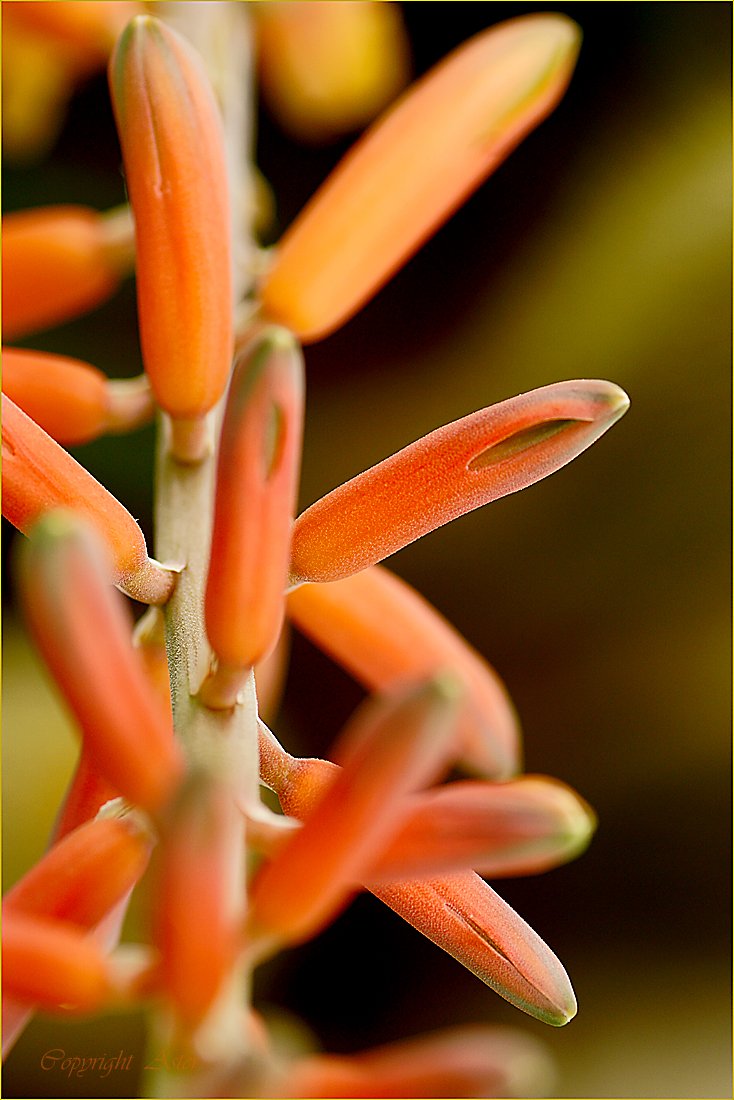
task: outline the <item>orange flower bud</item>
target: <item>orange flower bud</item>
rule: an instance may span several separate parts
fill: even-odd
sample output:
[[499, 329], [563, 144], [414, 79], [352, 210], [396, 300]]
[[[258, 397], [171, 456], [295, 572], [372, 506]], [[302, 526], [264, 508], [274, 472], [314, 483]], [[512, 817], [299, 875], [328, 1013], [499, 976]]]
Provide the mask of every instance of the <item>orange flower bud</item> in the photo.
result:
[[364, 867], [385, 844], [399, 821], [405, 795], [434, 776], [437, 768], [446, 762], [447, 743], [452, 735], [457, 701], [456, 684], [450, 677], [441, 677], [421, 686], [404, 687], [389, 697], [369, 700], [345, 730], [336, 755], [342, 757], [343, 766], [306, 818], [305, 826], [290, 838], [276, 857], [259, 872], [251, 895], [252, 927], [267, 940], [301, 941], [316, 933], [346, 901]]
[[100, 944], [71, 925], [39, 917], [14, 912], [6, 915], [3, 921], [2, 939], [3, 989], [6, 996], [37, 1005], [47, 1011], [71, 1010], [79, 1012], [90, 1012], [101, 1008], [113, 992], [113, 983], [109, 965]]
[[543, 1022], [556, 1026], [565, 1025], [576, 1014], [576, 1000], [567, 975], [558, 959], [534, 931], [474, 872], [462, 872], [444, 878], [395, 883], [371, 890], [377, 897], [512, 1004]]
[[243, 838], [243, 821], [227, 788], [202, 774], [191, 776], [177, 797], [166, 820], [159, 850], [153, 920], [153, 940], [160, 951], [160, 983], [183, 1023], [192, 1028], [202, 1019], [229, 973], [236, 954], [238, 914], [232, 900], [232, 873]]
[[3, 900], [3, 914], [20, 913], [50, 918], [91, 930], [122, 900], [141, 877], [147, 865], [151, 848], [151, 839], [129, 814], [126, 818], [101, 818], [82, 825], [57, 843], [8, 891]]
[[76, 206], [55, 206], [22, 211], [6, 215], [2, 220], [2, 323], [4, 340], [21, 338], [32, 332], [50, 327], [71, 319], [99, 305], [113, 294], [127, 268], [127, 261], [110, 235], [110, 222], [98, 211]]
[[86, 470], [7, 397], [2, 394], [2, 514], [16, 527], [27, 535], [38, 519], [53, 510], [68, 509], [81, 516], [95, 528], [109, 551], [111, 569], [110, 578], [135, 598], [152, 603], [163, 603], [169, 597], [175, 582], [175, 575], [149, 558], [143, 534], [130, 513]]
[[230, 234], [225, 155], [220, 115], [201, 60], [188, 42], [156, 18], [146, 15], [134, 18], [120, 37], [110, 63], [110, 86], [125, 165], [127, 185], [135, 219], [137, 259], [136, 271], [141, 342], [145, 367], [160, 405], [177, 420], [198, 420], [219, 401], [227, 384], [233, 351]]
[[566, 17], [556, 14], [535, 14], [498, 25], [465, 43], [413, 87], [374, 125], [345, 158], [286, 234], [260, 291], [265, 314], [291, 328], [306, 343], [331, 333], [358, 309], [556, 105], [568, 83], [579, 45], [579, 28]]
[[552, 1072], [550, 1062], [541, 1045], [531, 1038], [511, 1030], [477, 1025], [453, 1028], [386, 1045], [349, 1056], [317, 1055], [303, 1059], [293, 1067], [278, 1095], [300, 1098], [329, 1098], [468, 1097], [521, 1097], [545, 1095]]
[[282, 625], [301, 446], [303, 411], [303, 364], [299, 349], [288, 332], [271, 328], [260, 336], [236, 367], [228, 397], [219, 450], [213, 534], [205, 601], [206, 631], [220, 665], [243, 669], [251, 667], [273, 649]]
[[439, 613], [410, 586], [383, 567], [373, 566], [339, 581], [301, 585], [287, 596], [287, 615], [294, 624], [369, 690], [384, 690], [403, 679], [426, 677], [439, 668], [450, 668], [462, 681], [467, 693], [457, 727], [459, 762], [469, 769], [498, 779], [512, 774], [519, 769], [520, 739], [515, 710], [497, 674]]
[[36, 2], [27, 2], [10, 5], [13, 22], [35, 32], [54, 43], [72, 50], [75, 58], [86, 58], [91, 65], [105, 62], [118, 35], [128, 21], [143, 10], [143, 6], [131, 0], [65, 0], [56, 3]]
[[391, 843], [365, 875], [368, 882], [414, 879], [471, 868], [490, 877], [534, 874], [569, 861], [586, 848], [597, 822], [589, 806], [571, 789], [558, 781], [541, 776], [523, 776], [507, 783], [455, 782], [414, 796], [406, 810], [404, 822]]
[[53, 841], [59, 841], [69, 833], [96, 816], [100, 808], [107, 802], [119, 796], [119, 791], [100, 773], [86, 748], [82, 745], [81, 751], [75, 770], [53, 830]]
[[166, 715], [147, 678], [130, 639], [130, 624], [121, 597], [110, 588], [96, 539], [74, 515], [52, 514], [36, 526], [21, 558], [21, 579], [26, 615], [41, 652], [81, 728], [85, 747], [94, 766], [129, 800], [151, 810], [159, 809], [173, 791], [183, 770], [183, 759]]
[[3, 348], [2, 373], [2, 391], [9, 397], [56, 441], [66, 445], [85, 443], [109, 431], [129, 431], [151, 419], [153, 412], [152, 398], [148, 385], [137, 379], [113, 383], [101, 371], [87, 363], [64, 356], [23, 349]]
[[528, 486], [561, 468], [597, 440], [628, 409], [629, 398], [618, 386], [601, 380], [566, 381], [540, 388], [489, 407], [440, 428], [332, 491], [301, 514], [294, 527], [291, 569], [292, 582], [337, 580], [374, 564], [423, 535], [469, 511]]
[[[576, 857], [587, 846], [597, 822], [592, 810], [572, 789], [559, 782], [542, 776], [525, 776], [507, 783], [455, 782], [405, 798], [400, 822], [391, 839], [364, 871], [363, 881], [371, 887], [381, 883], [415, 879], [473, 869], [491, 876], [539, 873]], [[279, 852], [299, 821], [305, 821], [335, 782], [339, 766], [324, 760], [295, 758], [286, 752], [261, 722], [259, 736], [261, 782], [275, 791], [286, 816], [252, 815], [248, 837], [260, 851], [272, 857]]]
[[366, 125], [406, 84], [409, 67], [409, 47], [399, 10], [395, 4], [355, 2], [325, 2], [261, 4], [255, 6], [257, 36], [262, 92], [265, 101], [282, 126], [298, 139], [314, 142], [328, 141]]

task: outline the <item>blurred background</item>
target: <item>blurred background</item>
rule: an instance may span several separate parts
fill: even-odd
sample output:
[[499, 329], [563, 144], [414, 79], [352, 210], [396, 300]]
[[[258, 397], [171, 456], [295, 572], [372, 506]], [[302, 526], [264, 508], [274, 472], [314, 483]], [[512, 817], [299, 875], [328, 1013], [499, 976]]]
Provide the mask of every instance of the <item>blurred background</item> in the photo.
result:
[[[579, 1000], [579, 1017], [557, 1032], [519, 1014], [369, 895], [361, 897], [323, 936], [262, 968], [255, 987], [259, 1001], [302, 1018], [328, 1050], [346, 1051], [458, 1022], [484, 1021], [513, 1026], [541, 1038], [557, 1065], [557, 1095], [568, 1097], [721, 1097], [730, 1095], [730, 638], [729, 539], [731, 6], [723, 3], [572, 3], [554, 5], [580, 23], [585, 37], [575, 77], [559, 108], [364, 310], [333, 337], [307, 349], [308, 405], [301, 506], [438, 425], [519, 392], [565, 378], [606, 377], [628, 390], [632, 404], [627, 416], [588, 454], [550, 480], [456, 521], [396, 555], [388, 564], [436, 605], [500, 672], [522, 717], [527, 771], [554, 775], [575, 787], [596, 809], [600, 826], [588, 852], [563, 870], [497, 884], [499, 891], [549, 943], [569, 971]], [[41, 855], [75, 757], [75, 733], [25, 638], [10, 578], [5, 583], [3, 841], [5, 889]], [[88, 203], [103, 210], [125, 200], [120, 158], [103, 74], [77, 87], [55, 144], [39, 161], [5, 160], [3, 182], [5, 211], [52, 202]], [[6, 1067], [7, 1096], [130, 1095], [131, 1079], [52, 1081], [39, 1068], [40, 1055], [52, 1045], [87, 1054], [137, 1049], [142, 1021], [119, 1017], [92, 1024], [37, 1020], [20, 1040]], [[273, 725], [290, 751], [322, 754], [362, 695], [358, 686], [297, 635], [282, 708]], [[350, 144], [350, 137], [320, 147], [294, 142], [263, 108], [258, 123], [258, 160], [278, 203], [268, 239], [275, 240]], [[132, 280], [114, 300], [85, 318], [28, 340], [25, 345], [85, 357], [116, 377], [140, 372]], [[451, 48], [490, 24], [547, 5], [415, 2], [401, 6], [415, 73], [422, 73]], [[87, 446], [75, 453], [134, 513], [150, 536], [153, 431]], [[6, 529], [6, 563], [12, 559], [14, 533]]]

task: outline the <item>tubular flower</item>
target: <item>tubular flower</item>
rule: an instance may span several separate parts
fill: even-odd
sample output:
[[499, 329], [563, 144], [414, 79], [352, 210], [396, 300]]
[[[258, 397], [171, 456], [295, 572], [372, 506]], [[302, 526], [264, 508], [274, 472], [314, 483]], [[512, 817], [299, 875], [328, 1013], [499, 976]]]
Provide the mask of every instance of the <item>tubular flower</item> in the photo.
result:
[[173, 738], [167, 718], [147, 679], [130, 639], [130, 627], [116, 594], [110, 589], [96, 539], [74, 516], [53, 513], [35, 528], [23, 555], [21, 575], [26, 615], [37, 642], [82, 731], [86, 751], [103, 776], [124, 795], [145, 808], [158, 809], [170, 795], [182, 772], [181, 750]]
[[161, 843], [158, 854], [157, 883], [152, 924], [153, 941], [160, 953], [158, 988], [168, 998], [176, 1013], [187, 1027], [195, 1026], [206, 1013], [228, 975], [237, 951], [237, 925], [240, 918], [239, 907], [233, 904], [229, 872], [241, 844], [243, 824], [226, 787], [201, 774], [191, 775], [176, 797], [163, 823]]
[[[545, 776], [523, 776], [507, 783], [455, 782], [420, 793], [405, 800], [400, 823], [390, 842], [365, 870], [362, 881], [372, 883], [411, 879], [473, 868], [489, 876], [533, 874], [575, 858], [588, 844], [597, 822], [592, 810], [571, 788]], [[294, 758], [286, 753], [264, 726], [260, 730], [261, 780], [278, 794], [280, 805], [289, 818], [254, 821], [250, 840], [269, 855], [280, 850], [298, 820], [306, 820], [319, 800], [323, 799], [336, 778], [337, 766], [326, 760]]]
[[113, 973], [103, 950], [95, 940], [83, 934], [71, 924], [13, 911], [4, 916], [2, 942], [3, 986], [6, 995], [31, 1005], [35, 1004], [47, 1011], [65, 1011], [90, 1012], [99, 1009], [109, 1001], [115, 990]]
[[57, 442], [66, 445], [85, 443], [107, 432], [127, 432], [151, 420], [153, 413], [153, 403], [147, 380], [143, 378], [113, 382], [92, 365], [69, 357], [22, 349], [2, 348], [2, 389], [9, 397]]
[[383, 567], [373, 566], [349, 577], [329, 583], [304, 584], [287, 595], [288, 619], [370, 690], [384, 690], [403, 679], [429, 675], [438, 668], [449, 668], [462, 682], [466, 693], [456, 732], [460, 741], [459, 762], [470, 770], [499, 779], [519, 770], [520, 734], [513, 704], [496, 673], [437, 611], [409, 585]]
[[119, 791], [97, 768], [92, 754], [83, 746], [73, 775], [54, 826], [53, 839], [58, 841], [94, 817], [104, 804], [119, 796]]
[[2, 514], [17, 528], [27, 535], [38, 520], [51, 511], [67, 509], [81, 515], [100, 535], [109, 553], [112, 580], [133, 596], [145, 602], [162, 603], [169, 597], [175, 581], [174, 575], [148, 556], [144, 535], [130, 513], [90, 474], [3, 393], [2, 398]]
[[469, 1097], [520, 1097], [544, 1095], [553, 1076], [548, 1057], [540, 1045], [507, 1029], [466, 1025], [361, 1052], [353, 1056], [315, 1055], [298, 1061], [287, 1075], [279, 1094], [297, 1098], [335, 1098], [347, 1096], [368, 1098]]
[[90, 310], [111, 296], [130, 267], [130, 252], [125, 241], [125, 223], [116, 212], [108, 216], [82, 206], [55, 206], [22, 211], [6, 215], [2, 220], [2, 318], [3, 340], [19, 339], [33, 332], [59, 324]]
[[271, 111], [286, 130], [298, 139], [315, 143], [327, 142], [369, 123], [404, 86], [408, 78], [410, 52], [399, 10], [395, 4], [377, 4], [349, 0], [336, 4], [327, 2], [263, 4], [255, 6], [256, 26], [262, 94]]
[[424, 879], [371, 888], [375, 895], [412, 925], [462, 964], [502, 997], [523, 1011], [553, 1026], [563, 1026], [576, 1014], [576, 1001], [569, 979], [559, 960], [534, 931], [474, 872], [468, 871], [437, 879]]
[[219, 449], [213, 533], [205, 600], [205, 618], [208, 637], [219, 662], [221, 675], [251, 668], [273, 650], [282, 626], [292, 527], [300, 459], [303, 411], [303, 362], [295, 340], [283, 329], [270, 329], [261, 334], [236, 365], [225, 412]]
[[104, 817], [83, 824], [55, 843], [42, 859], [7, 892], [3, 900], [3, 914], [19, 913], [62, 921], [83, 929], [92, 929], [122, 900], [141, 877], [147, 865], [151, 847], [151, 837], [132, 814], [122, 818]]
[[139, 324], [145, 367], [160, 406], [178, 421], [197, 421], [216, 404], [226, 387], [233, 352], [230, 223], [224, 144], [218, 108], [199, 57], [183, 38], [152, 16], [135, 17], [120, 37], [110, 63], [110, 86], [124, 158], [127, 183], [135, 219]]
[[299, 516], [294, 529], [291, 565], [291, 582], [339, 580], [380, 561], [423, 535], [469, 511], [528, 486], [561, 468], [597, 440], [627, 409], [630, 401], [620, 388], [608, 382], [583, 380], [556, 383], [515, 397], [443, 426], [329, 493]]
[[457, 686], [449, 677], [438, 677], [424, 685], [405, 687], [393, 696], [371, 702], [344, 731], [337, 755], [342, 755], [345, 767], [335, 774], [326, 796], [317, 800], [303, 827], [260, 873], [254, 885], [252, 900], [252, 926], [266, 936], [293, 943], [314, 934], [344, 901], [358, 879], [365, 861], [394, 831], [404, 797], [412, 789], [431, 779], [445, 762], [456, 710]]
[[579, 29], [568, 18], [555, 14], [541, 14], [513, 20], [482, 33], [458, 49], [406, 92], [394, 107], [367, 132], [314, 197], [281, 241], [274, 264], [260, 290], [264, 312], [270, 317], [293, 329], [305, 343], [322, 338], [346, 321], [364, 303], [556, 105], [567, 86], [579, 46]]

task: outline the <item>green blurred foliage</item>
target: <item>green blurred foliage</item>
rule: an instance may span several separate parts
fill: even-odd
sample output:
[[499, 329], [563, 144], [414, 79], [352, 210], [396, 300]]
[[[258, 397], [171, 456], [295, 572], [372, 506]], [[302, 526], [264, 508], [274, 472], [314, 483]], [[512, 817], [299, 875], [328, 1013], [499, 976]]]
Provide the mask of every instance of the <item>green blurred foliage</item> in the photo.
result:
[[[730, 113], [730, 6], [716, 3], [557, 4], [581, 23], [585, 34], [578, 75], [558, 111], [376, 299], [342, 331], [307, 352], [309, 386], [302, 505], [439, 424], [523, 390], [568, 377], [609, 377], [630, 392], [631, 411], [592, 451], [549, 481], [462, 519], [401, 552], [390, 564], [443, 611], [495, 665], [510, 689], [525, 728], [527, 770], [550, 773], [576, 786], [600, 815], [600, 831], [582, 860], [554, 873], [498, 886], [566, 963], [579, 995], [580, 1015], [565, 1031], [550, 1034], [512, 1010], [370, 898], [361, 898], [323, 937], [263, 968], [257, 993], [306, 1017], [328, 1048], [346, 1050], [466, 1019], [485, 1019], [527, 1028], [545, 1039], [559, 1064], [562, 1096], [715, 1097], [729, 1094], [729, 693]], [[12, 620], [6, 634], [5, 757], [5, 871], [10, 882], [41, 852], [71, 761], [70, 729]], [[5, 170], [7, 207], [62, 200], [112, 205], [123, 199], [119, 162], [102, 80], [80, 91], [58, 148], [41, 170]], [[298, 637], [278, 731], [293, 751], [324, 752], [361, 692]], [[115, 376], [139, 371], [132, 285], [97, 314], [27, 343], [87, 356]], [[418, 72], [481, 26], [543, 5], [414, 3], [404, 5]], [[342, 151], [295, 149], [262, 118], [259, 155], [286, 224]], [[142, 433], [133, 447], [117, 439], [77, 452], [148, 526], [150, 521], [152, 433]], [[49, 1031], [18, 1048], [30, 1067]]]

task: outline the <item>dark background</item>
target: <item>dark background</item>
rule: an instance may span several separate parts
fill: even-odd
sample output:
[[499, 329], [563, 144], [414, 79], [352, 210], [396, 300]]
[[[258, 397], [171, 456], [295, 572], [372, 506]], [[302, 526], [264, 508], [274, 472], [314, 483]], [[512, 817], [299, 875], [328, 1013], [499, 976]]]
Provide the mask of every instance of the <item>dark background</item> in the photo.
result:
[[[600, 826], [588, 852], [574, 864], [539, 877], [498, 883], [499, 891], [553, 947], [568, 969], [579, 997], [579, 1016], [556, 1032], [518, 1014], [372, 898], [363, 896], [317, 941], [279, 958], [257, 974], [257, 998], [304, 1018], [327, 1049], [345, 1051], [457, 1022], [483, 1020], [520, 1027], [543, 1039], [558, 1065], [560, 1096], [712, 1097], [729, 1095], [730, 783], [729, 745], [730, 5], [722, 3], [556, 4], [582, 26], [584, 41], [576, 74], [563, 103], [371, 304], [337, 334], [307, 350], [308, 406], [301, 506], [437, 425], [523, 390], [568, 377], [608, 377], [631, 394], [630, 412], [595, 448], [555, 478], [457, 521], [401, 552], [389, 564], [431, 599], [497, 668], [511, 692], [524, 727], [527, 770], [556, 776], [576, 787], [598, 812]], [[40, 686], [16, 619], [11, 582], [6, 587], [5, 869], [8, 884], [40, 854], [70, 764], [72, 737]], [[102, 76], [79, 89], [54, 152], [42, 165], [4, 168], [5, 209], [64, 201], [108, 207], [124, 200], [121, 165]], [[292, 751], [325, 752], [362, 692], [309, 644], [297, 637], [282, 712], [274, 726]], [[27, 343], [88, 358], [116, 377], [140, 371], [131, 282], [113, 301], [87, 317]], [[36, 1022], [19, 1043], [6, 1071], [5, 1095], [61, 1095], [38, 1070], [39, 1051], [55, 1046], [133, 1050], [140, 1024], [115, 1019], [99, 1026]], [[259, 124], [259, 161], [278, 201], [278, 236], [350, 143], [314, 150], [296, 146], [263, 114]], [[546, 5], [478, 3], [409, 3], [403, 6], [417, 73], [486, 25]], [[118, 439], [79, 448], [78, 455], [150, 530], [152, 431], [143, 431], [133, 447]], [[124, 1087], [112, 1079], [69, 1085], [73, 1095]]]

